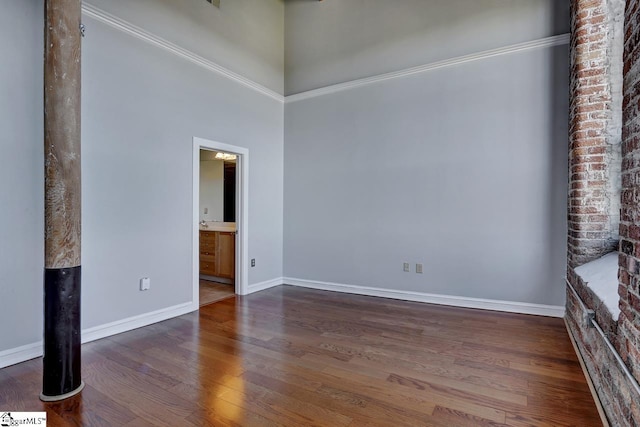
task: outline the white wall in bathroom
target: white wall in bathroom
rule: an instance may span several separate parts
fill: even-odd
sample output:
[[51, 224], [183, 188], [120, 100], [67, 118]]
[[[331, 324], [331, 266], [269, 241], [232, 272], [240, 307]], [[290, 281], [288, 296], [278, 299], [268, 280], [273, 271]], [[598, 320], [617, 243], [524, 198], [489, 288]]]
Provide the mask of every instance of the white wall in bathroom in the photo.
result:
[[223, 221], [224, 193], [224, 160], [201, 160], [200, 165], [200, 220], [209, 221]]

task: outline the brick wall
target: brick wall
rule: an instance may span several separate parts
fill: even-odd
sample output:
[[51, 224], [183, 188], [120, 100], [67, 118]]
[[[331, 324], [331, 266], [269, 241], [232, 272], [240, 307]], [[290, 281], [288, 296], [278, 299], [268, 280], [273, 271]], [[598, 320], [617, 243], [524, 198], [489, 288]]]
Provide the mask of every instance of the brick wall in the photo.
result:
[[[640, 117], [640, 0], [572, 0], [572, 64], [570, 154], [571, 181], [570, 188], [568, 255], [568, 281], [575, 288], [579, 298], [568, 287], [566, 323], [577, 344], [611, 425], [620, 426], [640, 426], [640, 397], [604, 340], [586, 319], [586, 309], [594, 310], [597, 321], [635, 378], [640, 379]], [[619, 257], [618, 286], [621, 314], [618, 319], [614, 319], [600, 301], [575, 272], [574, 268], [607, 252], [618, 239], [613, 230], [615, 221], [613, 209], [619, 209]], [[620, 156], [616, 158], [616, 137], [621, 140]], [[621, 192], [616, 191], [616, 173], [621, 177]], [[618, 73], [624, 82], [619, 92], [616, 79]], [[617, 29], [624, 17], [622, 32]], [[625, 53], [618, 57], [617, 46]], [[620, 120], [615, 117], [619, 105]]]
[[624, 373], [618, 364], [613, 354], [607, 347], [605, 342], [595, 328], [589, 327], [583, 320], [586, 314], [572, 291], [568, 288], [567, 295], [567, 324], [578, 346], [590, 376], [593, 382], [602, 406], [611, 425], [617, 427], [631, 426], [636, 427], [640, 426], [640, 412], [636, 402], [633, 397], [633, 391]]
[[619, 329], [618, 338], [620, 353], [635, 377], [640, 381], [640, 294], [638, 285], [640, 281], [640, 15], [640, 0], [629, 0], [625, 14], [625, 24], [624, 85], [622, 143], [623, 163], [622, 180], [623, 184], [622, 193], [620, 236], [619, 290], [621, 315], [618, 323]]
[[617, 70], [615, 58], [622, 55], [611, 41], [617, 29], [623, 26], [611, 17], [622, 16], [621, 10], [613, 12], [614, 6], [620, 8], [624, 0], [573, 0], [571, 4], [572, 9], [571, 36], [571, 88], [569, 154], [570, 170], [568, 220], [568, 264], [573, 267], [583, 264], [614, 250], [617, 246], [619, 214], [616, 177], [619, 173], [620, 155], [620, 110], [615, 108], [620, 92], [621, 79], [614, 76]]

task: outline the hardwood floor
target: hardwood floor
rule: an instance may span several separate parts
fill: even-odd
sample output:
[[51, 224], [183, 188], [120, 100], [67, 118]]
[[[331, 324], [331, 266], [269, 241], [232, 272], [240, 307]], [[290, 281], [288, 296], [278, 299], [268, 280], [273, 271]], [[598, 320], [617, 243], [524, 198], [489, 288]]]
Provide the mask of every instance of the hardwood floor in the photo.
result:
[[47, 410], [49, 426], [338, 426], [601, 426], [597, 410], [561, 319], [462, 309], [281, 286], [244, 297], [231, 298], [203, 307], [195, 313], [83, 345], [83, 373], [86, 386], [81, 395], [60, 403], [44, 404], [38, 400], [41, 384], [41, 358], [0, 370], [0, 410], [23, 411]]
[[233, 296], [235, 295], [234, 285], [230, 284], [225, 284], [201, 279], [199, 282], [199, 299], [201, 307]]

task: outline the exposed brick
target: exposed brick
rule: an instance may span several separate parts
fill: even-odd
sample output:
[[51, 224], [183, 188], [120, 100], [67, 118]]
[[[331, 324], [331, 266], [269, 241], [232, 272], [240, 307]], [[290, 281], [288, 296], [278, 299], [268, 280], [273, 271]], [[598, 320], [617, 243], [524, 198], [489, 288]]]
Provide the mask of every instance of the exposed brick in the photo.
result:
[[[567, 278], [587, 307], [595, 311], [597, 320], [633, 375], [640, 380], [640, 165], [640, 0], [571, 0], [571, 57], [569, 157], [568, 246], [568, 263]], [[567, 324], [574, 335], [611, 425], [640, 426], [640, 401], [613, 355], [595, 331], [583, 325], [582, 308], [571, 291], [567, 291]], [[620, 316], [615, 320], [600, 299], [588, 288], [574, 271], [574, 267], [597, 258], [614, 248], [619, 231], [618, 288]], [[612, 75], [612, 58], [620, 57], [610, 53], [610, 49], [617, 49], [624, 44], [623, 64], [618, 64], [624, 71], [623, 97], [613, 90], [616, 76]], [[611, 139], [622, 132], [622, 164], [613, 162], [612, 147], [621, 141]], [[613, 37], [620, 33], [615, 22], [622, 22], [619, 13], [624, 6], [624, 42]], [[622, 185], [621, 194], [612, 193], [613, 173], [618, 174]], [[618, 127], [620, 114], [623, 124]], [[612, 200], [621, 203], [614, 206]]]
[[640, 225], [634, 225], [629, 225], [626, 230], [626, 236], [633, 240], [640, 240]]
[[[621, 299], [619, 302], [619, 307], [623, 316], [625, 316], [619, 319], [619, 322], [625, 318], [628, 320], [632, 321], [635, 317], [634, 311], [632, 309], [627, 302], [629, 300], [625, 300]], [[624, 286], [626, 289], [626, 285], [621, 285]]]
[[[603, 191], [607, 188], [609, 169], [605, 155], [607, 150], [607, 123], [610, 118], [611, 87], [608, 82], [607, 31], [607, 11], [605, 0], [595, 0], [591, 1], [577, 0], [571, 3], [572, 13], [571, 66], [570, 145], [570, 171], [569, 189], [582, 191], [569, 193], [569, 210], [568, 215], [570, 235], [568, 259], [570, 264], [575, 266], [596, 258], [611, 250], [612, 246], [610, 241], [616, 230], [609, 230], [606, 225], [610, 225], [610, 200]], [[581, 224], [600, 224], [597, 229], [590, 233]]]
[[628, 299], [628, 294], [627, 287], [628, 286], [619, 284], [618, 287], [618, 293], [621, 299]]
[[629, 255], [633, 255], [634, 253], [634, 244], [631, 242], [627, 240], [621, 240], [620, 245], [620, 251], [624, 253]]
[[619, 284], [623, 285], [626, 287], [628, 287], [630, 278], [628, 272], [625, 270], [621, 270], [618, 274]]
[[640, 297], [639, 297], [633, 293], [629, 292], [627, 293], [629, 300], [629, 302], [631, 307], [635, 312], [636, 313], [640, 313]]

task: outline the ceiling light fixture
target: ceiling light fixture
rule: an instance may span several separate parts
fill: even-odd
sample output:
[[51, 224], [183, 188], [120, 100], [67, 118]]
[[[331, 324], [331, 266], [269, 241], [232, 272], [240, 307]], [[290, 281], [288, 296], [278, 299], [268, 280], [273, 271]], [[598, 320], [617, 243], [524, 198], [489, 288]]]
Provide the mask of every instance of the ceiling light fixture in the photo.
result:
[[216, 159], [225, 160], [234, 160], [236, 159], [236, 155], [227, 153], [217, 152], [215, 156]]

